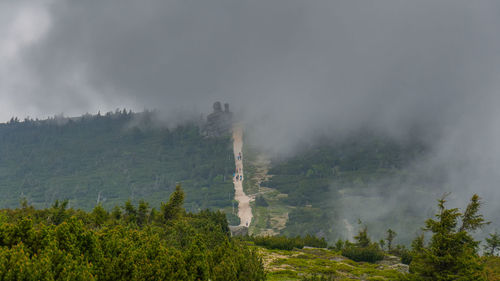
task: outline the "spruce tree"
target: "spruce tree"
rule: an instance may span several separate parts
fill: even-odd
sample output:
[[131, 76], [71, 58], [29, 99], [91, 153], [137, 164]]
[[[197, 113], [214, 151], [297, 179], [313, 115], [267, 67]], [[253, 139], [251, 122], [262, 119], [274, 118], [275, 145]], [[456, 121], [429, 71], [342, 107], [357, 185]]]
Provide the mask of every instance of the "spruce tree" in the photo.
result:
[[388, 252], [391, 252], [392, 250], [392, 243], [397, 234], [396, 232], [391, 229], [389, 229], [387, 230], [387, 234], [386, 241], [387, 239]]
[[143, 200], [140, 200], [137, 212], [137, 224], [140, 226], [147, 224], [148, 220], [148, 214], [149, 204]]
[[168, 221], [177, 218], [183, 211], [184, 193], [180, 185], [177, 185], [175, 190], [171, 195], [167, 204], [162, 204], [162, 211], [164, 219]]
[[[418, 237], [419, 241], [415, 241], [415, 245], [419, 244], [421, 247], [414, 247], [414, 256], [410, 266], [410, 271], [414, 280], [434, 280], [438, 281], [457, 280], [484, 280], [483, 273], [483, 269], [479, 256], [477, 252], [479, 243], [472, 238], [470, 232], [480, 228], [487, 223], [479, 212], [481, 202], [478, 196], [474, 194], [463, 215], [457, 208], [449, 209], [445, 207], [446, 199], [446, 194], [438, 202], [438, 213], [435, 215], [436, 219], [427, 219], [424, 231], [432, 232], [431, 240], [427, 246], [423, 246], [423, 237]], [[461, 220], [461, 226], [458, 225]]]
[[496, 252], [496, 251], [500, 249], [500, 236], [496, 231], [495, 233], [491, 233], [489, 236], [491, 237], [484, 239], [486, 240], [486, 244], [484, 247], [485, 251], [487, 251], [487, 255], [494, 256]]
[[367, 228], [365, 225], [359, 232], [357, 236], [354, 236], [355, 240], [357, 241], [356, 245], [360, 247], [367, 247], [370, 245], [371, 241], [368, 236], [367, 232]]

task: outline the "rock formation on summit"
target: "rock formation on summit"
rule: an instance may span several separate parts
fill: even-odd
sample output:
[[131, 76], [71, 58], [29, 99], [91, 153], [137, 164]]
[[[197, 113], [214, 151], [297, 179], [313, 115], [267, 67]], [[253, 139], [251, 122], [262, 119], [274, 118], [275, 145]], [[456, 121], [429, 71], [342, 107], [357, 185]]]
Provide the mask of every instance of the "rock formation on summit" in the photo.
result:
[[222, 110], [221, 102], [216, 101], [213, 106], [213, 112], [207, 116], [207, 119], [204, 130], [205, 134], [210, 137], [217, 137], [229, 134], [231, 132], [233, 120], [233, 113], [229, 111], [229, 104], [227, 103], [224, 104], [224, 110]]

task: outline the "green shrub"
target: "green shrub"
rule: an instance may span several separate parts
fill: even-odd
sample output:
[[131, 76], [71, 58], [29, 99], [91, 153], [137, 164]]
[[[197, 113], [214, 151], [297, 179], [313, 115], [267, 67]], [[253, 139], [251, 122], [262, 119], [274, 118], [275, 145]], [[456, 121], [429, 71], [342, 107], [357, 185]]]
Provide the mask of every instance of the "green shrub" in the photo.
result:
[[254, 237], [254, 243], [257, 245], [262, 246], [269, 249], [292, 250], [292, 249], [297, 248], [302, 249], [304, 246], [302, 239], [294, 238], [290, 238], [283, 236], [264, 236], [262, 237]]
[[347, 244], [342, 250], [342, 255], [355, 261], [359, 262], [363, 261], [364, 262], [369, 262], [373, 263], [383, 259], [384, 255], [383, 251], [379, 247], [375, 242], [366, 247], [362, 247], [355, 245], [351, 244]]
[[344, 245], [344, 241], [340, 239], [338, 239], [337, 242], [336, 242], [334, 247], [331, 248], [337, 251], [341, 251], [343, 249]]
[[[325, 248], [327, 247], [327, 243], [325, 239], [324, 238], [320, 238], [308, 234], [303, 238], [302, 238], [304, 246], [307, 246], [319, 248]], [[297, 238], [300, 239], [300, 237]]]
[[312, 235], [308, 235], [304, 237], [297, 236], [289, 238], [285, 236], [270, 236], [254, 237], [253, 240], [256, 245], [262, 246], [266, 248], [271, 249], [291, 250], [294, 248], [302, 249], [305, 246], [321, 248], [327, 248], [327, 241], [323, 238], [318, 238]]
[[[39, 210], [25, 204], [21, 209], [9, 210], [0, 210], [0, 280], [193, 280], [266, 280], [262, 260], [258, 253], [239, 241], [230, 237], [226, 218], [223, 213], [206, 210], [195, 214], [187, 213], [181, 208], [183, 201], [182, 191], [180, 186], [163, 209], [168, 210], [168, 220], [161, 214], [156, 214], [149, 210], [145, 201], [137, 209], [130, 201], [122, 208], [116, 208], [113, 216], [99, 206], [90, 213], [78, 210], [68, 209], [66, 204], [57, 202], [52, 208]], [[139, 219], [140, 223], [132, 218]]]
[[403, 253], [402, 251], [400, 258], [401, 256], [401, 262], [404, 264], [409, 265], [411, 262], [413, 258], [413, 257], [410, 251], [404, 251]]

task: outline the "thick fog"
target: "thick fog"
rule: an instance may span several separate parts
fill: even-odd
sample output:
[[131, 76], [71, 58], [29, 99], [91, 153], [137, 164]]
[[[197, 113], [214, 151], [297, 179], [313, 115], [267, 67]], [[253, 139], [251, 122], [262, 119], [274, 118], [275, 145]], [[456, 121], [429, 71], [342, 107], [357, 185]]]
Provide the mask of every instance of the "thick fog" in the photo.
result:
[[486, 199], [492, 214], [500, 197], [500, 78], [500, 5], [498, 1], [437, 0], [405, 1], [297, 1], [293, 0], [231, 1], [152, 0], [90, 1], [0, 1], [0, 120], [7, 121], [12, 116], [41, 118], [60, 113], [75, 115], [126, 107], [135, 110], [160, 109], [171, 123], [179, 112], [208, 113], [214, 100], [229, 102], [233, 110], [253, 132], [250, 141], [274, 152], [293, 153], [294, 145], [318, 134], [336, 135], [367, 126], [396, 137], [405, 137], [409, 130], [418, 129], [434, 151], [428, 157], [429, 165], [445, 165], [448, 169], [449, 186], [457, 186], [454, 197], [465, 198], [475, 191]]

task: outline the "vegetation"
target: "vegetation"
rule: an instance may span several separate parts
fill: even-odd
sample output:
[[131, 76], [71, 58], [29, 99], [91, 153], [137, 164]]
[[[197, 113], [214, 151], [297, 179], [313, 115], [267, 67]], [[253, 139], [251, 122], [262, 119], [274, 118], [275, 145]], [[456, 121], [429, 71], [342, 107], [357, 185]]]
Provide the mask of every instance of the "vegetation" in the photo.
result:
[[492, 256], [487, 256], [483, 258], [483, 261], [485, 269], [485, 274], [486, 280], [496, 281], [500, 280], [500, 257]]
[[392, 250], [392, 245], [393, 241], [397, 234], [396, 232], [389, 228], [387, 231], [387, 235], [385, 241], [386, 239], [387, 243], [388, 252], [391, 252]]
[[1, 210], [0, 215], [0, 280], [247, 280], [265, 280], [263, 264], [257, 253], [241, 243], [230, 238], [227, 222], [224, 214], [219, 212], [203, 211], [197, 214], [187, 213], [182, 208], [183, 191], [178, 187], [160, 212], [150, 208], [144, 203], [137, 207], [128, 202], [111, 214], [98, 205], [91, 213], [79, 210], [68, 209], [66, 202], [56, 202], [51, 208], [39, 210], [27, 205], [15, 210]]
[[295, 248], [301, 249], [305, 246], [320, 248], [327, 248], [327, 243], [324, 238], [319, 238], [310, 235], [306, 235], [305, 237], [296, 236], [298, 237], [289, 238], [284, 236], [272, 236], [252, 237], [251, 240], [253, 240], [256, 245], [262, 246], [266, 248], [271, 249], [291, 250]]
[[360, 262], [360, 261], [373, 263], [383, 259], [384, 257], [384, 252], [382, 251], [377, 243], [372, 243], [368, 235], [366, 226], [359, 231], [358, 235], [354, 237], [356, 239], [356, 243], [345, 242], [342, 249], [342, 255], [356, 261]]
[[[497, 256], [500, 246], [499, 233], [492, 233], [485, 241], [483, 258], [478, 255], [479, 243], [472, 238], [472, 232], [487, 223], [479, 212], [481, 202], [476, 194], [464, 211], [446, 208], [444, 196], [439, 202], [436, 217], [427, 220], [424, 230], [433, 234], [429, 241], [422, 235], [415, 239], [410, 250], [396, 243], [405, 240], [408, 233], [390, 224], [403, 218], [407, 224], [412, 224], [422, 215], [420, 210], [404, 206], [390, 213], [391, 218], [383, 218], [361, 227], [353, 242], [339, 240], [330, 249], [326, 243], [343, 236], [343, 208], [357, 209], [352, 198], [357, 198], [365, 204], [371, 200], [369, 189], [376, 188], [380, 196], [390, 196], [391, 189], [401, 183], [417, 186], [415, 194], [438, 182], [440, 177], [421, 178], [405, 168], [426, 148], [415, 142], [401, 143], [366, 134], [305, 148], [292, 158], [274, 159], [269, 177], [255, 166], [247, 165], [246, 192], [258, 193], [252, 205], [256, 219], [251, 227], [268, 230], [268, 234], [281, 232], [281, 236], [256, 236], [244, 241], [230, 237], [228, 223], [239, 225], [239, 218], [231, 212], [234, 192], [231, 179], [234, 163], [229, 137], [205, 138], [196, 122], [188, 123], [169, 129], [159, 126], [152, 112], [136, 113], [117, 111], [104, 115], [88, 115], [77, 118], [52, 118], [40, 121], [12, 119], [8, 124], [0, 124], [0, 206], [11, 207], [21, 198], [21, 208], [0, 210], [0, 280], [264, 280], [478, 280], [500, 280], [500, 262]], [[372, 240], [367, 229], [381, 240]], [[260, 178], [251, 177], [252, 173], [261, 173]], [[263, 179], [269, 180], [260, 186], [256, 183]], [[179, 187], [176, 182], [182, 182], [184, 190]], [[168, 202], [160, 202], [169, 195]]]
[[360, 261], [374, 263], [374, 262], [382, 260], [385, 254], [380, 249], [376, 243], [369, 245], [365, 247], [361, 247], [354, 245], [349, 244], [345, 246], [342, 250], [342, 255], [355, 261], [362, 262]]
[[306, 276], [302, 278], [302, 281], [335, 281], [337, 278], [332, 274], [330, 275], [314, 274], [310, 276]]
[[445, 196], [438, 201], [438, 213], [435, 215], [436, 219], [428, 219], [424, 230], [432, 233], [431, 239], [428, 245], [423, 245], [423, 236], [417, 238], [413, 245], [413, 249], [414, 253], [412, 262], [410, 264], [410, 269], [412, 276], [415, 280], [485, 280], [483, 270], [483, 264], [477, 252], [479, 243], [473, 239], [470, 233], [479, 228], [487, 224], [482, 215], [478, 213], [481, 204], [480, 199], [477, 195], [473, 195], [465, 211], [462, 213], [456, 208], [449, 209], [445, 207], [446, 200]]
[[182, 183], [186, 195], [184, 207], [194, 213], [206, 208], [214, 210], [225, 209], [229, 214], [234, 193], [231, 177], [234, 167], [234, 162], [230, 136], [215, 138], [206, 138], [200, 131], [198, 122], [188, 122], [168, 129], [158, 120], [154, 112], [135, 113], [119, 110], [102, 115], [86, 115], [75, 118], [56, 117], [45, 120], [27, 120], [20, 122], [15, 119], [6, 124], [0, 124], [0, 208], [15, 208], [20, 199], [24, 198], [32, 205], [38, 208], [47, 208], [56, 200], [68, 200], [69, 206], [90, 211], [99, 203], [108, 211], [130, 199], [132, 204], [138, 204], [138, 199], [144, 199], [152, 206], [158, 208], [162, 199], [167, 197], [174, 191], [176, 183]]
[[[310, 249], [316, 253], [314, 262], [305, 262], [313, 258], [305, 254], [292, 254], [286, 250], [275, 250], [269, 253], [263, 250], [265, 263], [271, 269], [270, 276], [272, 280], [351, 280], [360, 278], [364, 280], [487, 280], [500, 280], [500, 259], [492, 254], [490, 245], [495, 245], [496, 233], [487, 238], [487, 244], [486, 249], [491, 250], [481, 258], [478, 253], [479, 242], [474, 240], [471, 235], [473, 231], [488, 224], [479, 212], [481, 204], [479, 196], [475, 195], [462, 213], [457, 208], [449, 209], [445, 207], [445, 196], [439, 200], [438, 211], [434, 218], [427, 219], [424, 230], [433, 233], [428, 244], [422, 234], [413, 241], [411, 251], [400, 245], [391, 246], [391, 251], [384, 252], [377, 243], [372, 242], [368, 234], [368, 228], [364, 225], [355, 237], [355, 242], [338, 240], [334, 247], [328, 250]], [[366, 270], [369, 264], [374, 264], [380, 270], [385, 264], [394, 269], [398, 268], [399, 273], [394, 275], [372, 271], [362, 276], [358, 275], [360, 271]], [[323, 267], [316, 266], [324, 256], [333, 263], [322, 260]], [[399, 262], [410, 265], [410, 273], [407, 272]], [[343, 256], [350, 259], [343, 260], [337, 256], [339, 249]], [[396, 234], [387, 230], [388, 238], [394, 238]], [[396, 255], [401, 258], [394, 261], [394, 257], [386, 254]], [[284, 241], [282, 237], [276, 237], [274, 241]], [[293, 252], [302, 251], [295, 246]], [[347, 271], [343, 264], [349, 264]], [[270, 263], [267, 259], [273, 259]], [[284, 255], [288, 255], [285, 260]]]
[[485, 251], [487, 251], [486, 254], [491, 256], [495, 256], [496, 254], [500, 249], [500, 236], [496, 231], [495, 233], [491, 233], [488, 238], [485, 239], [486, 244], [484, 247]]
[[257, 197], [256, 195], [255, 201], [255, 205], [261, 207], [268, 207], [269, 205], [265, 198], [263, 197], [265, 196], [259, 195]]
[[287, 250], [282, 250], [262, 248], [258, 248], [260, 254], [262, 255], [267, 273], [267, 280], [277, 281], [304, 280], [402, 280], [406, 275], [390, 265], [356, 262], [342, 256], [339, 252], [325, 249], [310, 248]]
[[[414, 161], [425, 153], [426, 147], [418, 142], [418, 137], [408, 141], [399, 141], [364, 132], [343, 138], [317, 140], [313, 145], [301, 147], [298, 153], [292, 157], [274, 158], [269, 172], [271, 176], [267, 182], [263, 182], [261, 186], [272, 188], [285, 195], [279, 198], [281, 202], [289, 207], [288, 220], [285, 228], [281, 230], [281, 234], [291, 236], [308, 234], [323, 236], [332, 244], [340, 237], [346, 237], [344, 224], [346, 219], [353, 221], [357, 219], [356, 215], [350, 215], [344, 211], [354, 209], [368, 213], [387, 198], [394, 198], [393, 190], [400, 190], [401, 184], [410, 187], [408, 195], [421, 202], [429, 202], [426, 189], [438, 189], [442, 181], [439, 171], [434, 170], [424, 173], [417, 173], [409, 168]], [[424, 206], [414, 206], [410, 204], [394, 206], [394, 210], [387, 215], [368, 222], [371, 231], [378, 236], [383, 236], [390, 225], [393, 231], [399, 232], [398, 239], [404, 243], [409, 243], [413, 237], [406, 231], [413, 228], [424, 220], [421, 211], [421, 207], [430, 208], [431, 204]]]

